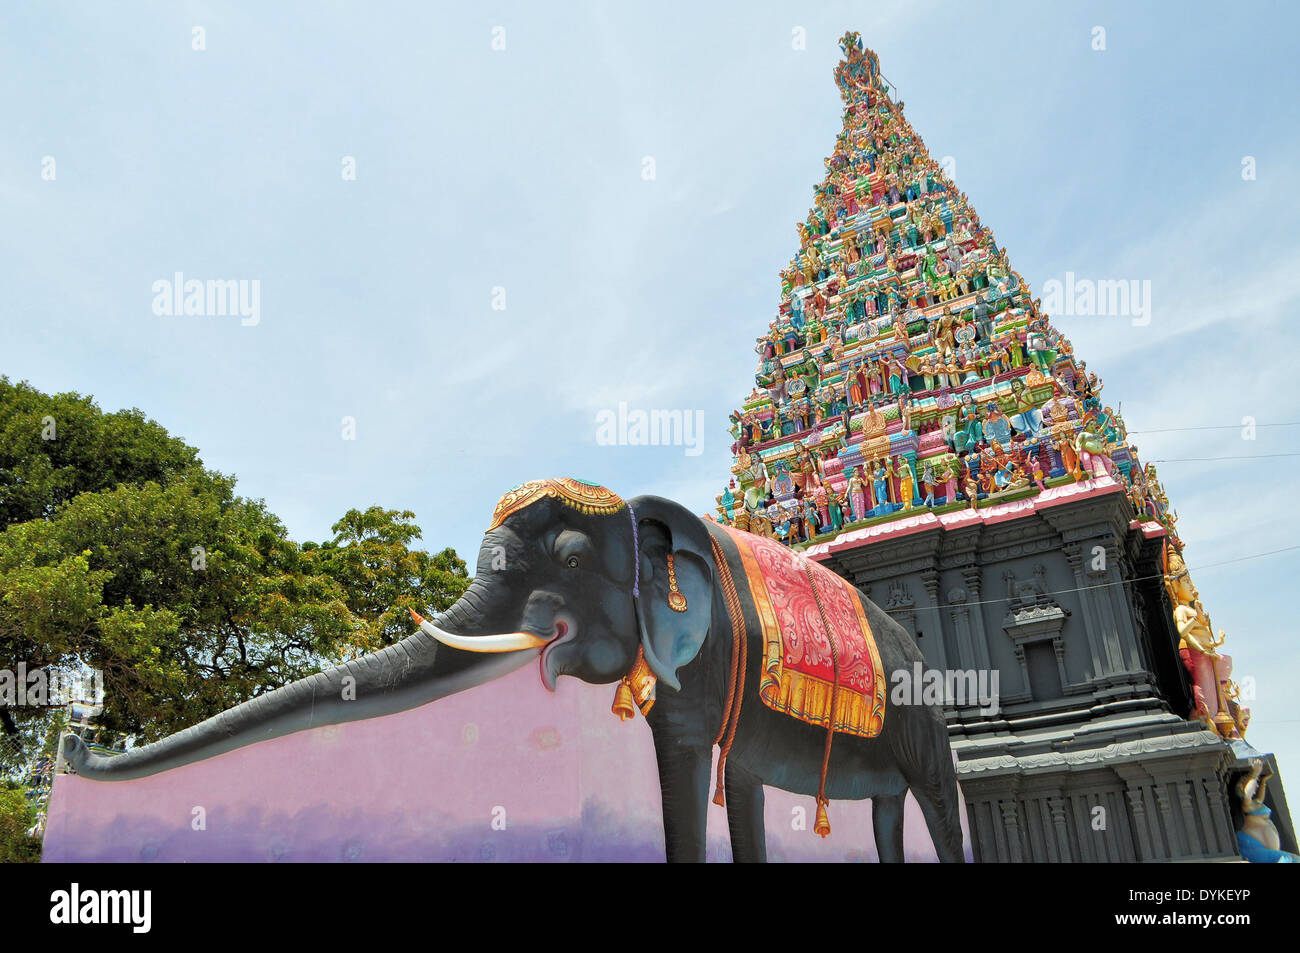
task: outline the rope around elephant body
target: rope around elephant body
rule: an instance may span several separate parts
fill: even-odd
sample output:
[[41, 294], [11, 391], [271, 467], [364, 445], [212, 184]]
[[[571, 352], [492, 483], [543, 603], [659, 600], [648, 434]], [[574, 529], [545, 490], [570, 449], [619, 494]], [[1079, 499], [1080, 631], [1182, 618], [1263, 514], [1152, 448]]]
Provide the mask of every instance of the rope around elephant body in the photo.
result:
[[[818, 590], [809, 564], [805, 560], [803, 568], [811, 587], [831, 652], [833, 673], [831, 706], [820, 776], [819, 788], [817, 798], [819, 827], [816, 831], [824, 838], [830, 834], [830, 826], [825, 810], [829, 803], [825, 795], [825, 787], [836, 720], [839, 682], [838, 651], [827, 618], [820, 594]], [[819, 824], [824, 821], [824, 830]]]
[[[733, 643], [727, 698], [718, 733], [713, 743], [721, 746], [713, 803], [725, 807], [725, 763], [734, 740], [743, 696], [743, 680], [747, 665], [747, 641], [744, 636], [743, 613], [738, 593], [724, 554], [717, 540], [711, 538], [712, 549], [732, 625]], [[808, 579], [832, 655], [832, 696], [817, 797], [818, 821], [816, 832], [824, 838], [831, 832], [825, 809], [829, 802], [824, 794], [838, 705], [839, 670], [837, 649], [811, 567], [805, 562], [803, 568]]]
[[712, 549], [723, 590], [726, 607], [731, 619], [733, 641], [727, 698], [718, 733], [713, 742], [715, 746], [721, 744], [713, 803], [725, 807], [725, 766], [727, 757], [734, 741], [742, 700], [744, 674], [747, 662], [747, 647], [744, 632], [743, 612], [737, 590], [724, 554], [716, 538], [711, 537]]
[[633, 542], [632, 551], [632, 557], [634, 565], [634, 576], [632, 594], [634, 606], [639, 598], [639, 581], [640, 557], [637, 516], [629, 502], [627, 507], [631, 517]]

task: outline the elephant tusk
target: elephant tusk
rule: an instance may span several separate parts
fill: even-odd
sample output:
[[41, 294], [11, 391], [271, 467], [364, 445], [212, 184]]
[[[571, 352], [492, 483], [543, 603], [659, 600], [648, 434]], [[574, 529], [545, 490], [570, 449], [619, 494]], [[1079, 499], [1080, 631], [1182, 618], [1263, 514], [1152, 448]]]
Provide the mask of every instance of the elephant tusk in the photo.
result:
[[527, 633], [521, 632], [483, 636], [466, 636], [449, 633], [435, 626], [410, 608], [410, 614], [423, 631], [438, 641], [453, 648], [476, 653], [504, 653], [543, 648], [549, 640]]

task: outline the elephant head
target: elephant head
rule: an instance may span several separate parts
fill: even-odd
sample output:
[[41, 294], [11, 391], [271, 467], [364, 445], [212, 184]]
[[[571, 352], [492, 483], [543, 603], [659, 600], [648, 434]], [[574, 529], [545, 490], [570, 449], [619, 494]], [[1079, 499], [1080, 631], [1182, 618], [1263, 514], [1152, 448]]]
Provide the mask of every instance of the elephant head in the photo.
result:
[[508, 493], [499, 503], [481, 549], [476, 583], [483, 579], [485, 603], [505, 613], [499, 624], [512, 622], [520, 634], [496, 647], [473, 635], [455, 638], [431, 623], [422, 622], [423, 631], [438, 641], [467, 652], [540, 649], [539, 667], [542, 683], [553, 691], [558, 677], [567, 674], [595, 684], [614, 682], [629, 672], [641, 654], [654, 676], [674, 690], [680, 687], [676, 670], [694, 658], [708, 633], [712, 602], [713, 566], [709, 536], [702, 522], [679, 505], [658, 497], [640, 497], [629, 504], [604, 488], [570, 479], [535, 481]]
[[260, 741], [313, 727], [392, 714], [480, 684], [537, 659], [541, 681], [553, 692], [558, 676], [570, 675], [595, 684], [619, 681], [637, 665], [641, 656], [655, 678], [675, 691], [680, 687], [677, 670], [694, 658], [709, 633], [714, 571], [708, 532], [700, 519], [673, 502], [650, 495], [627, 502], [605, 488], [570, 479], [532, 481], [507, 493], [498, 504], [480, 550], [475, 577], [462, 598], [433, 622], [416, 616], [421, 631], [386, 649], [311, 676], [251, 700], [170, 737], [117, 756], [95, 756], [73, 735], [65, 739], [65, 755], [77, 774], [96, 779], [126, 779], [148, 775]]

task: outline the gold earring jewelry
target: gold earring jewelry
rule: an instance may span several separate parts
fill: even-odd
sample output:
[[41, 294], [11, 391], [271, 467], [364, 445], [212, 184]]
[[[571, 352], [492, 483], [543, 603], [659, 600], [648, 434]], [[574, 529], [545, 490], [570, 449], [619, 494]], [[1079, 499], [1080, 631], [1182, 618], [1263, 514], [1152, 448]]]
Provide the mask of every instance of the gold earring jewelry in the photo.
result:
[[667, 598], [667, 602], [670, 609], [677, 612], [684, 612], [687, 608], [687, 598], [679, 591], [675, 574], [674, 557], [670, 553], [667, 557], [667, 566], [669, 586], [670, 590]]

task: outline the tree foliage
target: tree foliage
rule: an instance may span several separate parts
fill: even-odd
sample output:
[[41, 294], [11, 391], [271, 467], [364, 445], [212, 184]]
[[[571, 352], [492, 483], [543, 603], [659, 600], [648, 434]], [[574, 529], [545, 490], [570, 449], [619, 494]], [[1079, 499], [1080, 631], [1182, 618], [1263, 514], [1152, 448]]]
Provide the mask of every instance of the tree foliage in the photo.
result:
[[16, 784], [0, 780], [0, 863], [35, 862], [40, 858], [40, 843], [26, 833], [36, 824], [36, 810], [23, 789]]
[[411, 511], [386, 510], [374, 505], [363, 512], [352, 508], [332, 528], [334, 539], [309, 550], [322, 571], [341, 586], [349, 613], [361, 623], [350, 637], [355, 655], [371, 652], [404, 638], [411, 631], [408, 608], [423, 612], [427, 606], [447, 607], [467, 588], [468, 578], [464, 562], [449, 548], [435, 554], [409, 548], [421, 532]]
[[168, 483], [172, 478], [199, 470], [198, 451], [168, 434], [162, 426], [148, 419], [137, 409], [104, 414], [89, 397], [72, 394], [46, 395], [24, 382], [14, 383], [0, 375], [0, 528], [53, 514], [54, 509], [84, 492], [97, 492], [123, 484]]
[[[237, 496], [233, 478], [205, 469], [193, 449], [136, 410], [105, 414], [88, 398], [74, 394], [50, 395], [0, 377], [0, 668], [85, 667], [102, 671], [105, 696], [100, 724], [144, 742], [162, 737], [334, 662], [394, 642], [411, 632], [406, 607], [437, 611], [450, 605], [469, 584], [465, 563], [449, 548], [433, 555], [413, 547], [422, 535], [412, 513], [373, 506], [344, 514], [325, 543], [295, 543], [263, 502]], [[49, 710], [0, 705], [0, 729], [11, 745], [0, 749], [0, 770], [30, 756], [48, 721]]]

